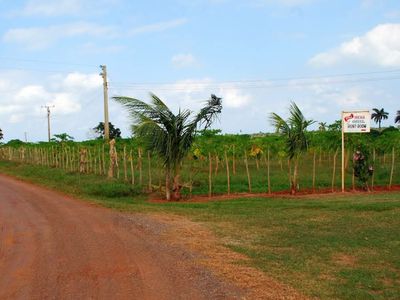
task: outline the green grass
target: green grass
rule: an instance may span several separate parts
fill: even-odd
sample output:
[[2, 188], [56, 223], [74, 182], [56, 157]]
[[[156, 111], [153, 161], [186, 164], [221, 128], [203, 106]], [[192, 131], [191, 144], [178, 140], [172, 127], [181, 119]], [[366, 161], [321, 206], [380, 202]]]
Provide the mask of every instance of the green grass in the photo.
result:
[[331, 195], [315, 197], [287, 198], [264, 198], [238, 199], [230, 201], [214, 201], [206, 203], [191, 203], [187, 202], [162, 204], [148, 203], [138, 189], [116, 181], [110, 181], [94, 175], [79, 175], [37, 166], [24, 166], [8, 162], [0, 162], [0, 172], [10, 174], [110, 207], [126, 211], [154, 212], [159, 211], [187, 216], [194, 221], [203, 223], [214, 231], [226, 246], [251, 258], [249, 263], [277, 279], [294, 287], [308, 295], [324, 299], [400, 299], [400, 192], [375, 194]]

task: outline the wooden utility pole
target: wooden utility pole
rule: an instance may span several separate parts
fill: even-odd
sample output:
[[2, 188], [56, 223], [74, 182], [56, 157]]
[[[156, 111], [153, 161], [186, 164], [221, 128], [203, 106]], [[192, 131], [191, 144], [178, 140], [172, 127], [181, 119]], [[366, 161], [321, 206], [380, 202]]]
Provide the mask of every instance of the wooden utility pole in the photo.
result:
[[108, 103], [108, 91], [107, 74], [107, 70], [105, 65], [100, 65], [100, 67], [102, 71], [100, 74], [101, 77], [102, 75], [103, 80], [104, 100], [104, 138], [107, 142], [109, 139], [109, 122]]
[[48, 139], [49, 143], [51, 139], [51, 132], [50, 119], [50, 115], [51, 113], [50, 108], [54, 108], [54, 104], [53, 106], [49, 106], [45, 105], [47, 106], [42, 106], [42, 108], [46, 108], [47, 112], [48, 129]]

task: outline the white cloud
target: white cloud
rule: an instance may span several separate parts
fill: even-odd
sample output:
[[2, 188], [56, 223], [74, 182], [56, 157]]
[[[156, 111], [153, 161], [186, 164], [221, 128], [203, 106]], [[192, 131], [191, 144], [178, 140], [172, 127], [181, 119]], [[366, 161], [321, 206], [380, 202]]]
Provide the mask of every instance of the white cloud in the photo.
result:
[[39, 105], [43, 104], [43, 102], [47, 101], [51, 98], [51, 94], [50, 93], [46, 91], [44, 87], [39, 85], [28, 85], [21, 88], [17, 94], [16, 92], [15, 99], [15, 103], [23, 105], [28, 104], [35, 104]]
[[21, 44], [31, 49], [43, 49], [64, 38], [69, 38], [81, 36], [93, 36], [97, 37], [102, 36], [111, 36], [115, 33], [115, 29], [111, 27], [99, 25], [94, 23], [84, 22], [78, 22], [61, 25], [57, 25], [45, 27], [14, 28], [9, 30], [4, 34], [3, 39], [5, 42]]
[[82, 89], [87, 90], [94, 89], [98, 88], [102, 86], [102, 81], [101, 77], [97, 74], [86, 74], [75, 72], [76, 73], [71, 73], [67, 75], [63, 81], [63, 85], [68, 89], [74, 89], [72, 90]]
[[[84, 123], [88, 126], [87, 122], [91, 122], [95, 125], [101, 115], [103, 97], [102, 96], [101, 79], [97, 73], [87, 74], [77, 72], [64, 75], [59, 74], [41, 78], [30, 77], [26, 75], [27, 71], [20, 74], [12, 74], [2, 72], [1, 77], [8, 78], [7, 82], [0, 80], [0, 92], [2, 96], [0, 99], [0, 119], [2, 119], [2, 127], [6, 128], [9, 137], [14, 128], [22, 128], [22, 130], [30, 132], [30, 137], [38, 139], [37, 134], [46, 126], [45, 122], [46, 112], [43, 106], [48, 105], [52, 106], [51, 110], [55, 127], [54, 132], [72, 130], [76, 124]], [[8, 81], [15, 83], [7, 89]], [[83, 109], [91, 112], [82, 114]], [[72, 120], [66, 121], [67, 119], [72, 117]], [[28, 78], [26, 83], [23, 78]], [[40, 82], [40, 84], [34, 82]]]
[[[129, 30], [126, 30], [112, 26], [106, 26], [95, 23], [87, 22], [77, 22], [58, 25], [53, 25], [45, 27], [37, 27], [15, 28], [9, 29], [3, 36], [3, 42], [20, 44], [26, 47], [26, 48], [35, 50], [48, 48], [50, 46], [63, 39], [81, 37], [93, 37], [105, 39], [112, 39], [124, 37], [131, 37], [136, 35], [164, 31], [178, 27], [186, 23], [187, 19], [180, 18], [164, 22], [155, 23], [137, 27]], [[121, 47], [109, 47], [105, 49], [110, 51], [119, 51]], [[91, 48], [93, 44], [87, 43], [84, 46]]]
[[196, 58], [191, 54], [178, 54], [174, 56], [173, 56], [171, 60], [172, 63], [174, 67], [179, 68], [183, 68], [196, 66], [198, 64]]
[[242, 108], [246, 106], [250, 103], [251, 98], [250, 95], [246, 94], [241, 90], [237, 87], [236, 87], [232, 85], [231, 86], [221, 87], [219, 90], [219, 96], [223, 98], [223, 102], [226, 107], [231, 108]]
[[48, 105], [53, 106], [54, 106], [53, 111], [55, 113], [63, 115], [66, 115], [74, 113], [81, 111], [81, 105], [76, 98], [76, 95], [74, 95], [70, 93], [58, 93], [54, 94], [54, 98], [55, 99], [47, 103]]
[[370, 64], [387, 67], [396, 67], [400, 66], [400, 24], [382, 24], [377, 26], [362, 36], [358, 36], [348, 41], [343, 43], [338, 47], [328, 51], [316, 55], [310, 60], [310, 64], [317, 66], [329, 66], [345, 62], [356, 62], [364, 64]]

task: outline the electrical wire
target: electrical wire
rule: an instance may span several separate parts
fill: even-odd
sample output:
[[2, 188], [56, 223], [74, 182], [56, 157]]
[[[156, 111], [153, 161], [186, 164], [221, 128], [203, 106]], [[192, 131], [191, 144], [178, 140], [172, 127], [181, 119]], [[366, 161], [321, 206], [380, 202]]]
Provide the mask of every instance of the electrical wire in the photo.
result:
[[267, 89], [285, 87], [289, 87], [293, 88], [300, 87], [318, 85], [324, 85], [347, 84], [366, 82], [375, 82], [384, 81], [399, 80], [400, 76], [395, 77], [363, 78], [335, 80], [318, 81], [308, 82], [289, 82], [281, 84], [275, 84], [267, 82], [264, 82], [264, 84], [247, 84], [243, 83], [234, 85], [234, 87], [232, 83], [226, 83], [226, 82], [218, 84], [216, 83], [193, 83], [171, 84], [167, 84], [159, 86], [154, 85], [152, 86], [148, 86], [136, 85], [138, 86], [131, 85], [127, 85], [127, 86], [111, 84], [108, 89], [115, 90], [121, 89], [132, 90], [148, 90], [152, 88], [157, 90], [164, 91], [184, 91], [189, 89], [193, 91], [203, 90], [205, 88], [216, 89], [220, 88], [226, 90], [239, 88], [244, 89]]
[[12, 61], [29, 62], [39, 63], [48, 64], [66, 65], [73, 66], [82, 66], [94, 68], [97, 68], [98, 66], [91, 65], [87, 64], [77, 63], [66, 62], [56, 61], [50, 61], [35, 59], [25, 59], [9, 57], [1, 57], [0, 55], [0, 60]]
[[[351, 77], [365, 75], [376, 75], [381, 74], [400, 73], [400, 69], [391, 69], [393, 70], [379, 71], [362, 72], [354, 73], [347, 73], [327, 75], [313, 76], [290, 77], [282, 78], [257, 79], [251, 80], [236, 80], [222, 81], [215, 83], [218, 84], [243, 83], [257, 83], [281, 81], [303, 80], [320, 79], [328, 78], [345, 77]], [[176, 85], [181, 84], [186, 86], [189, 84], [197, 85], [198, 84], [207, 84], [201, 81], [197, 82], [182, 83], [162, 82], [119, 82], [109, 81], [110, 84], [117, 85], [167, 85], [172, 84]]]

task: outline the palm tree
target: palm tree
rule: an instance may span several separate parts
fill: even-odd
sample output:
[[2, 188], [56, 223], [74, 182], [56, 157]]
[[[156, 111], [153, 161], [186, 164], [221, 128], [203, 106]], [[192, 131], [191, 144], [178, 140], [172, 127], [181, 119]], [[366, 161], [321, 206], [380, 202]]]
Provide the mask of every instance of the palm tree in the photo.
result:
[[209, 99], [201, 110], [191, 119], [192, 111], [188, 110], [179, 110], [178, 114], [174, 114], [160, 98], [153, 94], [150, 94], [152, 103], [148, 104], [140, 100], [124, 96], [113, 97], [113, 99], [122, 104], [128, 111], [134, 122], [133, 131], [135, 135], [143, 139], [148, 150], [158, 153], [163, 160], [166, 173], [166, 196], [167, 200], [171, 200], [171, 180], [173, 177], [173, 199], [178, 200], [181, 198], [181, 185], [180, 181], [181, 163], [191, 147], [195, 137], [197, 129], [202, 126], [206, 129], [210, 126], [222, 109], [222, 100], [214, 95]]
[[294, 159], [294, 167], [293, 176], [289, 173], [290, 180], [291, 184], [291, 193], [295, 194], [297, 190], [298, 165], [299, 159], [302, 153], [307, 150], [309, 141], [307, 135], [306, 136], [307, 127], [314, 123], [314, 121], [306, 119], [296, 104], [293, 101], [289, 109], [290, 116], [288, 120], [286, 121], [281, 117], [275, 113], [272, 113], [270, 117], [272, 124], [276, 129], [279, 133], [285, 137], [285, 147], [286, 153], [289, 159], [290, 165]]
[[398, 110], [395, 118], [395, 123], [400, 123], [400, 110]]
[[381, 129], [381, 124], [382, 120], [388, 119], [388, 117], [389, 113], [385, 112], [383, 108], [379, 110], [380, 109], [374, 108], [373, 109], [374, 112], [371, 115], [371, 119], [372, 119], [377, 123], [379, 124], [379, 129]]
[[327, 123], [325, 122], [320, 122], [318, 123], [319, 127], [319, 131], [326, 131]]

